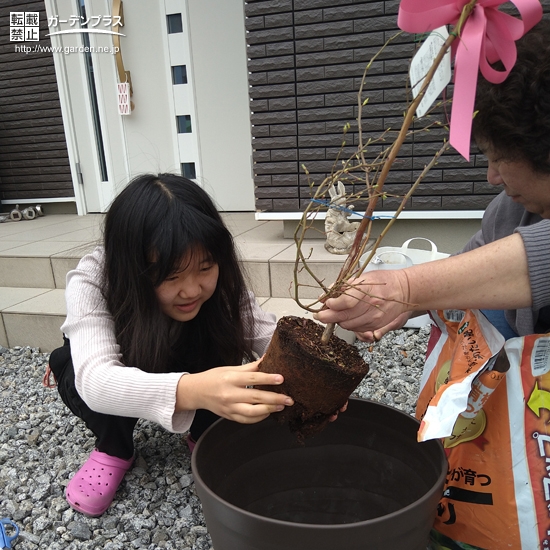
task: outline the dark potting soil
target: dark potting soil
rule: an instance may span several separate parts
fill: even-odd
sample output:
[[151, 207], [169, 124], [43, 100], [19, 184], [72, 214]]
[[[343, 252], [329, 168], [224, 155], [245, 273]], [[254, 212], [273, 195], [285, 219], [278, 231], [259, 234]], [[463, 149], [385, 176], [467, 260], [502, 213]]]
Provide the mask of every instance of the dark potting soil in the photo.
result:
[[324, 362], [331, 368], [347, 370], [359, 369], [362, 373], [364, 363], [355, 346], [350, 345], [342, 339], [332, 334], [329, 343], [325, 345], [321, 343], [321, 338], [324, 330], [324, 326], [305, 318], [287, 316], [279, 325], [285, 336], [285, 345], [292, 346], [298, 346], [306, 353], [312, 357]]
[[[300, 440], [313, 435], [323, 430], [330, 418], [342, 408], [350, 395], [368, 372], [368, 367], [356, 348], [333, 334], [326, 345], [320, 344], [324, 327], [314, 321], [298, 317], [288, 316], [280, 319], [270, 345], [260, 366], [260, 371], [282, 374], [285, 380], [281, 386], [277, 386], [275, 390], [291, 396], [294, 400], [295, 404], [272, 416], [280, 423], [288, 423], [291, 431], [295, 432]], [[275, 387], [264, 387], [271, 390]]]

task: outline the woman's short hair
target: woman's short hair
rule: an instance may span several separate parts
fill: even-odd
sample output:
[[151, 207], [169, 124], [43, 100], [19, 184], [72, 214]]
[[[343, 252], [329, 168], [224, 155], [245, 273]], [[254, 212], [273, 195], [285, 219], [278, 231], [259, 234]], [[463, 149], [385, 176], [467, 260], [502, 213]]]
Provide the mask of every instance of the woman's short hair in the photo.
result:
[[[512, 161], [525, 161], [537, 172], [550, 174], [550, 19], [544, 19], [517, 42], [517, 60], [508, 77], [500, 84], [492, 84], [480, 76], [477, 89], [475, 107], [476, 115], [473, 121], [473, 138], [481, 146], [488, 146], [500, 156]], [[503, 70], [502, 63], [497, 63], [494, 68]]]

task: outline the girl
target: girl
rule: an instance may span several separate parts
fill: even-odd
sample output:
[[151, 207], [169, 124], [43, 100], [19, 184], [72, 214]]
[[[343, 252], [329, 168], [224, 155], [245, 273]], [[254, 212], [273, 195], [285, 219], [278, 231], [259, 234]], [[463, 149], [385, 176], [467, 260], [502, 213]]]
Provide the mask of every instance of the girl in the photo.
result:
[[153, 420], [176, 434], [190, 431], [187, 441], [191, 450], [203, 431], [220, 416], [243, 423], [257, 422], [293, 403], [291, 398], [277, 393], [249, 388], [256, 385], [277, 385], [283, 383], [283, 376], [258, 372], [258, 361], [243, 363], [263, 354], [275, 328], [275, 317], [262, 311], [246, 287], [237, 260], [232, 237], [207, 194], [195, 183], [175, 174], [141, 175], [132, 181], [113, 202], [105, 220], [104, 245], [82, 259], [76, 269], [67, 274], [67, 318], [61, 329], [65, 335], [65, 346], [51, 352], [50, 366], [57, 380], [59, 393], [68, 407], [83, 420], [96, 437], [96, 448], [67, 486], [66, 497], [71, 507], [89, 516], [99, 516], [108, 508], [123, 477], [132, 464], [134, 455], [133, 430], [138, 418]]

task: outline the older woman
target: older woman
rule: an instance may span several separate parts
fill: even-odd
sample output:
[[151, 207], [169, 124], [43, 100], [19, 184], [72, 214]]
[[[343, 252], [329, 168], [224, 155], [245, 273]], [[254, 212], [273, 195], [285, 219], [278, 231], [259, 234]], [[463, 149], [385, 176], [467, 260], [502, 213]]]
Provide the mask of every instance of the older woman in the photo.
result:
[[398, 271], [369, 272], [352, 282], [354, 287], [338, 298], [326, 300], [326, 310], [318, 313], [318, 319], [325, 323], [338, 323], [343, 327], [357, 332], [359, 337], [366, 340], [378, 339], [386, 332], [401, 325], [411, 311], [428, 309], [467, 308], [487, 309], [486, 315], [506, 337], [550, 331], [550, 20], [544, 19], [517, 43], [518, 59], [508, 78], [502, 84], [492, 84], [481, 78], [477, 89], [473, 136], [488, 161], [487, 179], [490, 184], [501, 187], [502, 191], [491, 203], [485, 212], [481, 229], [466, 246], [462, 255]]

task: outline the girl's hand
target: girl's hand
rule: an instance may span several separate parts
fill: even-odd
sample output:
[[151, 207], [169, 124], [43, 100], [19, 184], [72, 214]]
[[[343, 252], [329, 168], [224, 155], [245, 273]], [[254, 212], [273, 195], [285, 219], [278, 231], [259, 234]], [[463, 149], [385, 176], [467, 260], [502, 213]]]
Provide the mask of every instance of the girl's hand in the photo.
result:
[[176, 395], [176, 412], [186, 410], [207, 409], [224, 418], [242, 423], [255, 423], [264, 419], [272, 413], [283, 410], [285, 406], [290, 406], [294, 404], [292, 398], [280, 393], [256, 389], [250, 386], [263, 385], [280, 385], [283, 381], [283, 375], [258, 372], [258, 366], [261, 360], [239, 366], [231, 366], [214, 368], [201, 373], [184, 375], [179, 380]]
[[333, 415], [329, 418], [329, 422], [333, 422], [337, 420], [340, 412], [341, 413], [342, 413], [346, 411], [348, 406], [348, 401], [346, 401], [346, 403]]

